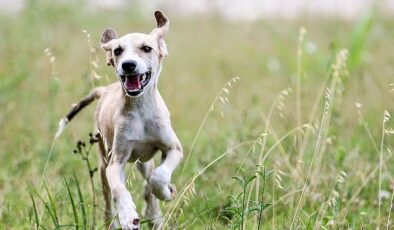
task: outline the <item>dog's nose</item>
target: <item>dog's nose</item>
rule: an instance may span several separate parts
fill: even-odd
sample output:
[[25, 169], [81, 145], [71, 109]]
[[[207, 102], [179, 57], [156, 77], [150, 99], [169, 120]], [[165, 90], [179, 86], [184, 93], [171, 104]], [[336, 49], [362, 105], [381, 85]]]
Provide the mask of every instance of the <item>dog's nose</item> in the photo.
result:
[[126, 60], [128, 61], [124, 61], [122, 64], [122, 68], [124, 71], [129, 73], [134, 71], [137, 65], [137, 62], [133, 60]]

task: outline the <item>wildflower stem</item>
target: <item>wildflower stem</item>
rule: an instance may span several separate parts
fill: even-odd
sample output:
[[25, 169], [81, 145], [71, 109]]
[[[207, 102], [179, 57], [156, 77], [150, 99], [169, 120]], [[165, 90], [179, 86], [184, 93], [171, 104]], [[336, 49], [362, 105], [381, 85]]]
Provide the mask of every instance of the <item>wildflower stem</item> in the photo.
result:
[[89, 153], [91, 152], [92, 146], [91, 144], [89, 148], [85, 153], [83, 159], [85, 161], [87, 168], [89, 172], [89, 177], [92, 194], [92, 203], [93, 207], [92, 214], [92, 223], [93, 229], [96, 224], [96, 197], [94, 181], [94, 172], [97, 170], [92, 168], [89, 158]]
[[[383, 119], [382, 126], [382, 130], [380, 147], [379, 166], [379, 180], [378, 199], [378, 224], [377, 229], [379, 230], [380, 228], [381, 210], [381, 199], [380, 195], [382, 184], [382, 174], [383, 156], [384, 139], [385, 135], [385, 124], [387, 120], [386, 119], [386, 114], [385, 112]], [[387, 119], [389, 119], [388, 117]]]
[[390, 206], [388, 212], [387, 226], [387, 230], [389, 230], [390, 221], [390, 217], [391, 211], [393, 207], [394, 193], [394, 189], [393, 187], [392, 191], [393, 189], [391, 197]]

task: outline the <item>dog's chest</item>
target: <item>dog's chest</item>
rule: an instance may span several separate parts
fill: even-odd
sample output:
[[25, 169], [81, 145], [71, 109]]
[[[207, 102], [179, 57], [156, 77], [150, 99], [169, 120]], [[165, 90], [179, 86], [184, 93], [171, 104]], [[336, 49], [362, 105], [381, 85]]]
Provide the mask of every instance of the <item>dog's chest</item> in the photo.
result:
[[154, 115], [146, 116], [142, 116], [139, 114], [129, 113], [127, 117], [126, 122], [124, 126], [123, 133], [128, 141], [132, 148], [132, 153], [129, 161], [134, 161], [138, 159], [141, 161], [146, 161], [152, 158], [157, 151], [163, 145], [162, 138], [163, 129], [165, 125], [161, 123], [162, 119], [159, 117]]
[[157, 115], [153, 114], [148, 115], [130, 112], [127, 116], [123, 125], [123, 132], [127, 139], [131, 141], [138, 141], [143, 143], [147, 142], [158, 141], [160, 140], [162, 131], [165, 126], [161, 117]]

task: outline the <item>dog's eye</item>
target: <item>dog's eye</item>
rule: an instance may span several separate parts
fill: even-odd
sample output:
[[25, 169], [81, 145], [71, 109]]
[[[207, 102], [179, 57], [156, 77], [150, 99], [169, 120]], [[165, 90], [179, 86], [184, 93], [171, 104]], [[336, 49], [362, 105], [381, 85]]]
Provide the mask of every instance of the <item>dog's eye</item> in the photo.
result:
[[147, 46], [143, 46], [142, 45], [141, 50], [146, 53], [150, 53], [152, 49], [151, 47]]
[[123, 51], [124, 50], [120, 47], [119, 47], [115, 49], [114, 50], [114, 54], [115, 56], [119, 56]]

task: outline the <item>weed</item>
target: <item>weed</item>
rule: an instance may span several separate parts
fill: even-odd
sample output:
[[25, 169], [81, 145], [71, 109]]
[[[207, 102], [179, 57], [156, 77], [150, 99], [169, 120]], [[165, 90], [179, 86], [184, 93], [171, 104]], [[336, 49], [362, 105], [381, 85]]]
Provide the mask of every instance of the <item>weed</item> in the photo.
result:
[[[96, 191], [94, 181], [94, 174], [97, 170], [97, 168], [93, 168], [92, 164], [91, 164], [89, 156], [91, 152], [93, 145], [99, 140], [100, 136], [100, 134], [98, 133], [94, 135], [91, 133], [89, 133], [89, 145], [87, 146], [85, 141], [79, 140], [77, 142], [76, 147], [73, 151], [74, 154], [78, 154], [80, 155], [82, 160], [85, 162], [89, 177], [91, 190], [92, 198], [92, 203], [93, 207], [92, 212], [92, 223], [93, 229], [96, 225], [96, 206], [97, 208], [96, 199]], [[86, 215], [83, 205], [81, 208], [83, 210], [83, 214]], [[78, 192], [80, 195], [80, 189], [78, 184], [77, 189], [78, 187]], [[67, 189], [69, 189], [68, 183], [67, 185]], [[81, 195], [80, 198], [82, 197]]]

